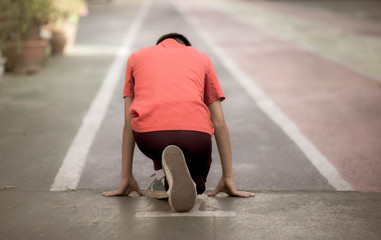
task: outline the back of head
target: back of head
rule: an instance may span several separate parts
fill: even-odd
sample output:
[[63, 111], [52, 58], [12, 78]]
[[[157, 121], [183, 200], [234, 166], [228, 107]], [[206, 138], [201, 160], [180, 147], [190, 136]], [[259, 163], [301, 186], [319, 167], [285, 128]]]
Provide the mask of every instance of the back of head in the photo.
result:
[[177, 41], [177, 42], [186, 46], [191, 46], [191, 44], [187, 38], [181, 34], [177, 33], [169, 33], [160, 37], [157, 41], [156, 45], [157, 45], [161, 42], [166, 39], [171, 38]]

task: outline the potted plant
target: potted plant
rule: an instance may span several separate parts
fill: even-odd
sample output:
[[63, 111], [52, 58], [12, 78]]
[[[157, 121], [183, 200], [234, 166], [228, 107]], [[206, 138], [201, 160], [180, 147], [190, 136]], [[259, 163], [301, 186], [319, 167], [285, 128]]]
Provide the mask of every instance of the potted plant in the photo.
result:
[[4, 38], [2, 34], [2, 30], [1, 19], [0, 17], [0, 83], [2, 78], [2, 77], [5, 71], [5, 68], [6, 58], [3, 57], [2, 53], [4, 46], [4, 42], [6, 42], [2, 39]]
[[46, 63], [46, 51], [48, 44], [47, 40], [42, 38], [40, 34], [42, 26], [46, 24], [49, 20], [52, 9], [52, 0], [16, 0], [19, 4], [19, 31], [20, 39], [19, 58], [16, 67], [16, 72], [27, 73], [39, 72], [43, 69]]
[[2, 57], [2, 50], [0, 50], [0, 83], [2, 78], [2, 77], [5, 71], [5, 68], [6, 58]]
[[51, 10], [52, 0], [1, 0], [2, 21], [7, 27], [5, 28], [6, 46], [6, 53], [8, 60], [11, 60], [13, 66], [13, 71], [21, 73], [33, 73], [41, 71], [44, 67], [46, 62], [46, 51], [48, 44], [47, 40], [43, 39], [40, 34], [41, 28], [43, 25], [47, 23], [51, 15]]
[[10, 21], [14, 15], [15, 11], [15, 4], [10, 0], [2, 0], [4, 1], [0, 1], [0, 81], [6, 68], [6, 65], [5, 65], [7, 58], [6, 58], [8, 50], [7, 43], [9, 41], [10, 35], [14, 30], [15, 25], [16, 25], [15, 21]]
[[74, 44], [77, 30], [77, 26], [80, 16], [84, 16], [87, 15], [87, 5], [85, 0], [62, 0], [58, 1], [54, 1], [52, 5], [53, 9], [51, 13], [51, 20], [48, 26], [52, 33], [51, 41], [52, 53], [56, 55], [61, 55]]

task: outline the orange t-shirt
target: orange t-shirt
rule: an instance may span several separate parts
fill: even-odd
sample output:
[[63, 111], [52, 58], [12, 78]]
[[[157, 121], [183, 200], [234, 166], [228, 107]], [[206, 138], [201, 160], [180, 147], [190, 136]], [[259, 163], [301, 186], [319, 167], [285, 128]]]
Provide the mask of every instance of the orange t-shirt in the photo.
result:
[[210, 119], [211, 115], [207, 106], [217, 100], [223, 101], [225, 97], [219, 83], [209, 57], [193, 48], [193, 47], [183, 45], [170, 38], [163, 41], [157, 45], [141, 49], [132, 53], [128, 59], [125, 77], [125, 83], [123, 97], [129, 97], [134, 98], [129, 111], [132, 117], [132, 129], [137, 132], [146, 132], [166, 130], [188, 130], [204, 132], [213, 135], [214, 131], [213, 125]]

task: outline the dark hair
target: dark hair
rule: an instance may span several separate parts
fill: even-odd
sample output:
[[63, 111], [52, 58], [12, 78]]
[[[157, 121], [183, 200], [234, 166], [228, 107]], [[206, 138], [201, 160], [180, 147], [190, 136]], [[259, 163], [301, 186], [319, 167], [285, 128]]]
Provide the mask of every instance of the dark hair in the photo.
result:
[[170, 38], [174, 39], [179, 42], [179, 41], [183, 43], [183, 44], [187, 46], [191, 46], [191, 44], [187, 38], [181, 34], [177, 33], [169, 33], [167, 34], [166, 34], [160, 37], [157, 41], [156, 45], [157, 45], [164, 40]]

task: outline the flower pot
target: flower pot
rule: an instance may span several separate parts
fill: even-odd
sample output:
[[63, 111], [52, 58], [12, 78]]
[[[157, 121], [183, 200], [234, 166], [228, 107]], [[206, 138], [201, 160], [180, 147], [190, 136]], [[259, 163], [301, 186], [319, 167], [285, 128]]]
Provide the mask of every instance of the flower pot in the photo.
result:
[[25, 74], [31, 74], [39, 72], [45, 68], [46, 62], [46, 53], [48, 44], [47, 40], [30, 40], [26, 41], [22, 41], [20, 44], [20, 49], [18, 53], [17, 59], [14, 70], [15, 72]]
[[55, 55], [62, 55], [64, 54], [71, 48], [75, 41], [76, 37], [77, 29], [77, 25], [75, 24], [67, 23], [62, 29], [58, 29], [53, 27], [51, 31], [52, 32], [52, 36], [50, 42], [50, 44], [52, 48], [52, 54]]
[[63, 55], [64, 51], [67, 41], [67, 39], [65, 31], [60, 31], [54, 30], [56, 31], [52, 31], [52, 35], [50, 41], [51, 46], [52, 50], [52, 55]]
[[6, 58], [0, 58], [0, 83], [2, 78], [2, 77], [4, 73], [5, 69]]
[[6, 47], [3, 52], [3, 56], [7, 59], [7, 62], [5, 64], [5, 71], [8, 72], [13, 72], [17, 61], [18, 55], [18, 49], [16, 43], [10, 41], [6, 43]]

